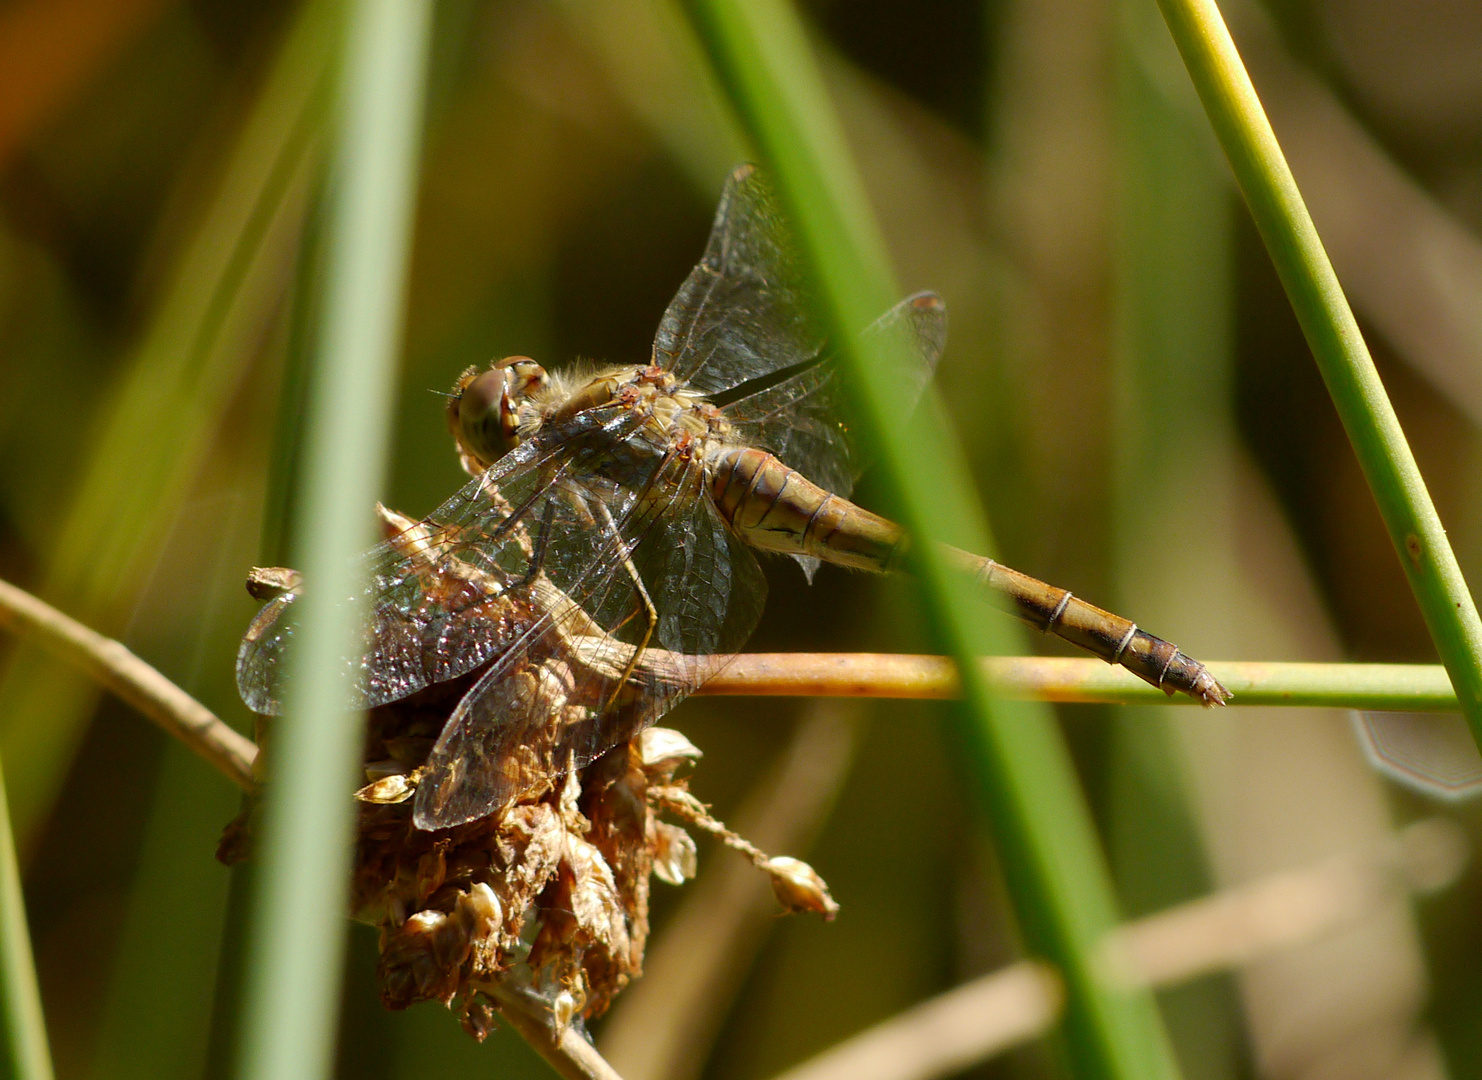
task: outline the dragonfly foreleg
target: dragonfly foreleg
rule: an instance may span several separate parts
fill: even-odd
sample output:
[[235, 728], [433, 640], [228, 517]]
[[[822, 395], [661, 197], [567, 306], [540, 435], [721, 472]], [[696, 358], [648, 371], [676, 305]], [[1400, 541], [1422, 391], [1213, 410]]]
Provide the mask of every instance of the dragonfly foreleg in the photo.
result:
[[554, 520], [555, 500], [548, 500], [542, 513], [541, 524], [530, 551], [527, 567], [521, 577], [510, 584], [509, 588], [517, 590], [530, 586], [536, 579], [542, 570], [547, 550], [548, 541]]
[[612, 542], [618, 545], [623, 566], [631, 580], [640, 600], [646, 623], [642, 638], [633, 650], [608, 700], [603, 707], [604, 712], [611, 708], [636, 668], [640, 658], [657, 630], [658, 613], [640, 573], [632, 560], [631, 550], [619, 531], [608, 507], [600, 499], [592, 501]]

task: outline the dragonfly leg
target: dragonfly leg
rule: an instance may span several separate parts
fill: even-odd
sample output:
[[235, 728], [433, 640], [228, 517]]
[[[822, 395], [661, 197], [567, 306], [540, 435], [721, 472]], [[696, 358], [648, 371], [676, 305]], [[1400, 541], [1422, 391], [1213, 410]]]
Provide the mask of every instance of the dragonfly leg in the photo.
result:
[[[525, 516], [538, 499], [547, 494], [553, 484], [558, 484], [569, 469], [569, 462], [564, 464], [550, 479], [550, 483], [543, 483], [537, 486], [534, 492], [526, 498], [520, 506], [510, 510], [494, 529], [489, 534], [489, 539], [496, 541], [501, 539], [524, 521]], [[487, 494], [492, 491], [494, 498], [500, 502], [504, 501], [496, 489], [488, 485], [481, 485], [480, 490]], [[550, 506], [548, 502], [546, 521], [550, 521]]]
[[646, 617], [646, 626], [641, 640], [634, 649], [608, 700], [603, 708], [604, 712], [613, 707], [617, 697], [635, 669], [642, 654], [652, 639], [657, 627], [658, 613], [641, 576], [631, 558], [631, 552], [626, 541], [621, 535], [607, 505], [598, 499], [593, 502], [609, 534], [618, 545], [622, 553], [622, 562], [642, 603], [642, 609]]
[[534, 541], [526, 571], [520, 578], [510, 584], [509, 589], [521, 589], [532, 584], [542, 569], [547, 548], [547, 544], [554, 518], [555, 504], [552, 500], [547, 502], [542, 515], [540, 530]]

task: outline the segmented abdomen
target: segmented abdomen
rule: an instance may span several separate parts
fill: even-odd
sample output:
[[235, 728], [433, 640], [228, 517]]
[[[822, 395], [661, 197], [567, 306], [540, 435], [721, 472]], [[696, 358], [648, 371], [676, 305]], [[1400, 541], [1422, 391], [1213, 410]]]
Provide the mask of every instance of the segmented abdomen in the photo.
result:
[[906, 545], [902, 528], [818, 486], [767, 452], [756, 448], [720, 445], [706, 454], [712, 497], [722, 516], [754, 547], [779, 553], [808, 555], [841, 566], [874, 571], [894, 569]]
[[[766, 551], [813, 556], [826, 562], [862, 570], [885, 571], [898, 567], [908, 543], [903, 528], [819, 487], [769, 453], [755, 448], [722, 445], [706, 451], [712, 498], [721, 513], [749, 544]], [[1207, 705], [1222, 705], [1230, 696], [1204, 665], [1126, 619], [1089, 604], [1067, 592], [983, 557], [941, 544], [946, 561], [972, 577], [999, 606], [1045, 632], [1052, 633], [1126, 669], [1167, 693], [1182, 692]]]

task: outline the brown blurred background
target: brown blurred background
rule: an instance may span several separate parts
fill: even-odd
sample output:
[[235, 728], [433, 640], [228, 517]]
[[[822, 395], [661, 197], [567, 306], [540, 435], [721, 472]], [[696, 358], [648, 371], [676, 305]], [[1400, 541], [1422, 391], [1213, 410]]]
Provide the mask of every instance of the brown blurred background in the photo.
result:
[[[817, 0], [804, 6], [906, 290], [933, 287], [947, 297], [953, 330], [940, 375], [1008, 562], [1127, 614], [1204, 659], [1434, 660], [1432, 647], [1288, 305], [1215, 147], [1151, 0]], [[8, 0], [0, 6], [0, 574], [118, 637], [246, 731], [251, 721], [232, 690], [233, 647], [254, 608], [240, 584], [247, 566], [280, 558], [270, 506], [274, 433], [292, 395], [296, 281], [313, 250], [321, 61], [290, 47], [308, 33], [297, 5], [151, 0]], [[465, 366], [515, 352], [551, 361], [643, 358], [666, 302], [701, 250], [721, 178], [748, 153], [717, 107], [676, 10], [661, 0], [443, 0], [437, 22], [390, 506], [425, 515], [460, 481], [437, 397]], [[1482, 10], [1478, 0], [1231, 0], [1227, 15], [1368, 338], [1465, 570], [1482, 579]], [[225, 783], [121, 705], [4, 639], [0, 730], [53, 1049], [61, 1077], [186, 1077], [224, 1074], [238, 884], [210, 855], [237, 799]], [[837, 923], [762, 920], [729, 985], [698, 1006], [673, 996], [665, 1007], [701, 1033], [678, 1071], [626, 1074], [757, 1079], [1016, 954], [1011, 919], [957, 772], [946, 707], [884, 702], [854, 707], [822, 760], [852, 745], [853, 765], [793, 835], [845, 908]], [[1365, 766], [1343, 715], [1304, 710], [1063, 709], [1129, 915], [1360, 845], [1437, 806], [1382, 781]], [[1190, 1078], [1482, 1077], [1482, 873], [1415, 907], [1397, 901], [1334, 939], [1164, 994], [1165, 1014]], [[380, 1078], [547, 1074], [508, 1031], [477, 1047], [435, 1006], [388, 1015], [374, 999], [372, 935], [353, 935], [341, 1038], [341, 1075]], [[756, 650], [930, 650], [910, 584], [822, 570], [814, 587], [778, 559]], [[706, 751], [694, 789], [726, 816], [744, 802], [809, 708], [800, 702], [692, 700], [670, 719]], [[1045, 1076], [1057, 1066], [1041, 1047], [979, 1066], [981, 1076]], [[1445, 810], [1482, 841], [1482, 811], [1472, 802]], [[660, 895], [657, 942], [686, 891]], [[730, 856], [703, 847], [701, 880]], [[867, 477], [859, 501], [889, 509]]]

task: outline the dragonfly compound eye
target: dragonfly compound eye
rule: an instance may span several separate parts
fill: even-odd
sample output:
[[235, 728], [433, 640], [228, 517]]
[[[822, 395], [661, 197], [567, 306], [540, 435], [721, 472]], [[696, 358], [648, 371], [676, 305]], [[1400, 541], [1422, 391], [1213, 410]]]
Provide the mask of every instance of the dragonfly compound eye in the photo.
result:
[[540, 425], [540, 413], [535, 400], [550, 389], [550, 378], [541, 366], [526, 356], [511, 356], [497, 362], [487, 371], [471, 379], [462, 389], [457, 405], [458, 421], [464, 445], [487, 465], [497, 460], [537, 430]]
[[487, 465], [501, 458], [515, 444], [513, 426], [507, 428], [505, 419], [511, 408], [507, 384], [510, 374], [506, 369], [496, 367], [474, 378], [462, 390], [457, 404], [458, 420], [463, 444]]

